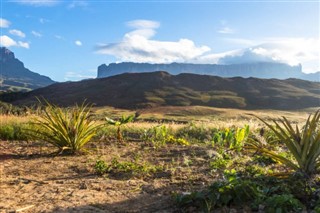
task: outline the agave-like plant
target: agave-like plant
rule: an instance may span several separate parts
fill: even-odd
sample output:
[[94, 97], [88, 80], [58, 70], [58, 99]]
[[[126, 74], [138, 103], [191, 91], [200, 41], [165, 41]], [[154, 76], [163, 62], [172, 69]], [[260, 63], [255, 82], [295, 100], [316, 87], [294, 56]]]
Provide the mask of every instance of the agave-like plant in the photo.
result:
[[264, 155], [269, 157], [282, 163], [294, 170], [302, 172], [309, 176], [316, 173], [320, 166], [320, 110], [319, 110], [309, 116], [304, 126], [300, 130], [297, 124], [294, 128], [288, 120], [284, 116], [279, 122], [273, 120], [273, 125], [268, 123], [262, 119], [259, 118], [266, 126], [272, 130], [293, 156], [294, 160], [282, 156], [275, 152], [271, 150], [264, 144], [259, 141], [255, 141], [251, 140], [248, 144], [248, 149], [253, 149], [259, 152]]
[[31, 136], [36, 139], [49, 143], [59, 148], [59, 152], [66, 151], [72, 153], [76, 153], [83, 150], [84, 145], [88, 143], [96, 133], [99, 126], [95, 124], [95, 122], [89, 119], [91, 106], [84, 103], [80, 106], [76, 106], [72, 108], [63, 109], [63, 108], [53, 105], [46, 101], [46, 105], [43, 112], [35, 121], [36, 129], [31, 131]]
[[121, 130], [121, 126], [122, 126], [128, 123], [133, 121], [136, 116], [135, 115], [125, 116], [123, 115], [120, 119], [116, 120], [114, 120], [110, 118], [106, 117], [106, 121], [108, 125], [109, 124], [117, 127], [117, 140], [120, 142], [124, 141], [123, 140], [123, 138]]

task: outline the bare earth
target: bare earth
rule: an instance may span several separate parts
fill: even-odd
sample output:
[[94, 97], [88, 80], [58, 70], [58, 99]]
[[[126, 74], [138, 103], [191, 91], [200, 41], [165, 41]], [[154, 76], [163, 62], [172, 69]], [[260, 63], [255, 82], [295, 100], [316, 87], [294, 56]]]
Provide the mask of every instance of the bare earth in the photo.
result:
[[[215, 179], [208, 169], [205, 162], [207, 150], [203, 147], [196, 146], [184, 147], [177, 145], [169, 145], [164, 148], [156, 150], [149, 146], [143, 146], [143, 142], [129, 142], [125, 145], [114, 142], [92, 143], [90, 148], [92, 154], [72, 156], [50, 155], [55, 149], [47, 145], [42, 145], [29, 142], [13, 142], [1, 141], [0, 146], [0, 175], [1, 179], [0, 186], [0, 212], [180, 212], [174, 203], [171, 195], [175, 192], [186, 192], [204, 187]], [[138, 156], [143, 160], [156, 165], [166, 165], [167, 169], [159, 173], [140, 176], [128, 176], [128, 174], [112, 174], [101, 176], [95, 174], [94, 166], [97, 159], [102, 159], [109, 163], [114, 156], [121, 160], [131, 160]], [[192, 159], [192, 164], [185, 163], [186, 159]], [[190, 208], [190, 212], [195, 211]]]

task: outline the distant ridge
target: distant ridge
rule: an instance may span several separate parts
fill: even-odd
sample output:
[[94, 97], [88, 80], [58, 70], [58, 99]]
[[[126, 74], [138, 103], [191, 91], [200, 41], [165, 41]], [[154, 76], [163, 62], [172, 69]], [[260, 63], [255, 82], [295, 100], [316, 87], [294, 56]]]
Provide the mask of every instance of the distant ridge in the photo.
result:
[[29, 69], [25, 68], [23, 63], [15, 57], [14, 53], [8, 49], [4, 47], [0, 47], [0, 80], [1, 84], [0, 91], [26, 91], [46, 86], [56, 83], [48, 77], [39, 74], [31, 71]]
[[121, 63], [112, 63], [108, 65], [103, 64], [98, 67], [98, 78], [107, 77], [124, 73], [136, 73], [158, 71], [166, 71], [174, 75], [182, 73], [189, 73], [211, 75], [223, 77], [241, 77], [272, 78], [282, 79], [295, 78], [312, 81], [320, 81], [320, 72], [313, 74], [307, 74], [303, 73], [301, 65], [292, 66], [282, 63], [261, 62], [257, 63], [233, 64], [229, 65], [207, 64], [192, 64], [182, 63], [160, 64], [140, 63], [126, 62]]
[[309, 107], [319, 107], [320, 103], [320, 83], [294, 79], [281, 80], [275, 79], [268, 79], [246, 78], [237, 77], [233, 78], [224, 78], [206, 75], [186, 74], [172, 75], [166, 72], [151, 72], [149, 73], [128, 73], [105, 78], [94, 79], [77, 82], [73, 82], [57, 83], [44, 88], [37, 89], [33, 91], [14, 96], [2, 96], [2, 100], [9, 101], [14, 104], [25, 105], [37, 103], [36, 97], [42, 97], [56, 104], [64, 106], [70, 106], [76, 103], [80, 104], [85, 100], [98, 106], [111, 106], [121, 108], [135, 109], [162, 106], [190, 106], [195, 105], [228, 108], [257, 109], [297, 109]]

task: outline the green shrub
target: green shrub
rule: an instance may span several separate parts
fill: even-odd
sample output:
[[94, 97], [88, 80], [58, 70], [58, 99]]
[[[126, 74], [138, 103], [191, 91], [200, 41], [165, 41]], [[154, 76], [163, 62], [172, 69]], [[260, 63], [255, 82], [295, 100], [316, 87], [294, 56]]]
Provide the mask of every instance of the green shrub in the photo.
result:
[[319, 128], [320, 120], [320, 109], [314, 115], [310, 115], [302, 129], [297, 126], [294, 128], [288, 120], [284, 117], [278, 122], [273, 119], [274, 126], [268, 123], [261, 119], [259, 119], [269, 127], [292, 155], [293, 159], [271, 150], [269, 144], [268, 144], [259, 140], [250, 140], [247, 147], [249, 149], [254, 150], [254, 152], [258, 152], [265, 156], [269, 157], [284, 164], [294, 170], [302, 172], [309, 176], [318, 172], [318, 168], [320, 167], [320, 132]]
[[302, 211], [304, 207], [302, 203], [291, 195], [292, 194], [284, 194], [280, 195], [273, 195], [273, 196], [266, 199], [265, 204], [266, 204], [265, 211], [268, 213], [278, 213], [297, 212], [302, 212]]
[[105, 173], [109, 170], [109, 166], [107, 165], [105, 161], [101, 160], [97, 160], [95, 165], [94, 168], [96, 172], [97, 173], [101, 175]]
[[99, 126], [89, 119], [90, 113], [90, 107], [86, 104], [81, 104], [83, 105], [65, 109], [52, 105], [48, 101], [44, 111], [40, 116], [41, 117], [36, 119], [34, 124], [36, 128], [29, 131], [31, 136], [35, 139], [43, 141], [51, 144], [55, 146], [59, 149], [59, 152], [66, 151], [71, 153], [75, 153], [83, 150], [83, 146], [90, 141], [95, 134]]
[[212, 140], [212, 145], [215, 146], [215, 145], [222, 146], [239, 151], [242, 149], [243, 145], [249, 134], [249, 127], [247, 124], [245, 127], [241, 128], [227, 128], [223, 130], [220, 130], [214, 133]]
[[182, 138], [177, 138], [173, 136], [168, 128], [164, 125], [160, 125], [151, 128], [147, 130], [146, 129], [143, 135], [142, 134], [142, 139], [147, 142], [151, 142], [155, 148], [158, 148], [164, 146], [168, 143], [169, 143], [188, 146], [189, 144], [190, 143], [186, 140]]
[[123, 173], [135, 176], [147, 175], [158, 172], [163, 170], [163, 166], [158, 166], [152, 165], [149, 163], [145, 161], [141, 162], [138, 162], [138, 159], [137, 159], [133, 161], [119, 161], [118, 159], [114, 158], [113, 158], [110, 164], [108, 164], [104, 161], [102, 160], [98, 160], [95, 165], [95, 171], [100, 175], [108, 172], [113, 173]]
[[206, 142], [211, 140], [212, 136], [217, 130], [215, 129], [206, 128], [204, 125], [195, 125], [194, 123], [190, 123], [190, 124], [184, 127], [177, 130], [176, 135], [177, 137], [181, 137], [185, 138], [189, 141], [197, 143], [202, 142]]
[[114, 120], [110, 118], [106, 117], [106, 120], [107, 124], [113, 125], [113, 126], [117, 127], [117, 140], [120, 142], [124, 141], [123, 140], [123, 138], [121, 130], [121, 126], [122, 126], [133, 121], [135, 117], [135, 115], [125, 116], [123, 115], [120, 119], [116, 120]]
[[1, 125], [0, 128], [0, 138], [1, 140], [5, 140], [14, 141], [12, 140], [23, 141], [28, 140], [28, 136], [26, 132], [26, 129], [29, 128], [29, 125], [24, 123], [8, 123], [10, 124]]

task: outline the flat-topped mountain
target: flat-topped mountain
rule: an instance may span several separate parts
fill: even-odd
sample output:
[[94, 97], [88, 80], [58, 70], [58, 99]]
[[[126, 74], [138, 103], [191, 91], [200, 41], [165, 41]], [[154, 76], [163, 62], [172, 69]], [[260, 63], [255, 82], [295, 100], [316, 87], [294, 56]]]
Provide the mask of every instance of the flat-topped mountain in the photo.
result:
[[214, 76], [190, 74], [184, 74], [172, 75], [166, 72], [152, 72], [148, 73], [128, 73], [110, 77], [72, 82], [58, 83], [13, 97], [4, 95], [1, 99], [6, 101], [11, 100], [11, 103], [23, 105], [37, 103], [36, 97], [42, 97], [58, 105], [67, 106], [73, 105], [76, 103], [80, 104], [85, 100], [98, 106], [109, 106], [134, 109], [161, 106], [187, 106], [196, 105], [229, 108], [258, 109], [296, 109], [310, 107], [319, 107], [320, 101], [320, 83], [316, 82], [312, 82], [296, 79], [289, 79], [285, 80], [271, 79], [243, 78], [239, 77], [231, 78], [223, 78]]
[[31, 71], [29, 69], [25, 68], [23, 63], [15, 57], [14, 53], [4, 47], [0, 47], [0, 71], [1, 77], [0, 75], [1, 86], [0, 91], [6, 91], [10, 90], [17, 91], [26, 91], [42, 87], [47, 86], [55, 82], [48, 77], [47, 77]]
[[122, 63], [112, 63], [108, 65], [103, 64], [98, 67], [98, 78], [107, 77], [124, 73], [138, 73], [143, 72], [162, 71], [166, 71], [174, 75], [182, 73], [189, 73], [211, 75], [223, 77], [240, 77], [273, 78], [282, 79], [295, 78], [313, 81], [320, 81], [320, 72], [313, 74], [306, 74], [302, 72], [301, 65], [293, 66], [281, 63], [273, 63], [263, 62], [257, 63], [235, 64], [228, 65], [210, 64], [190, 64], [182, 63], [160, 64], [139, 63], [126, 62]]

